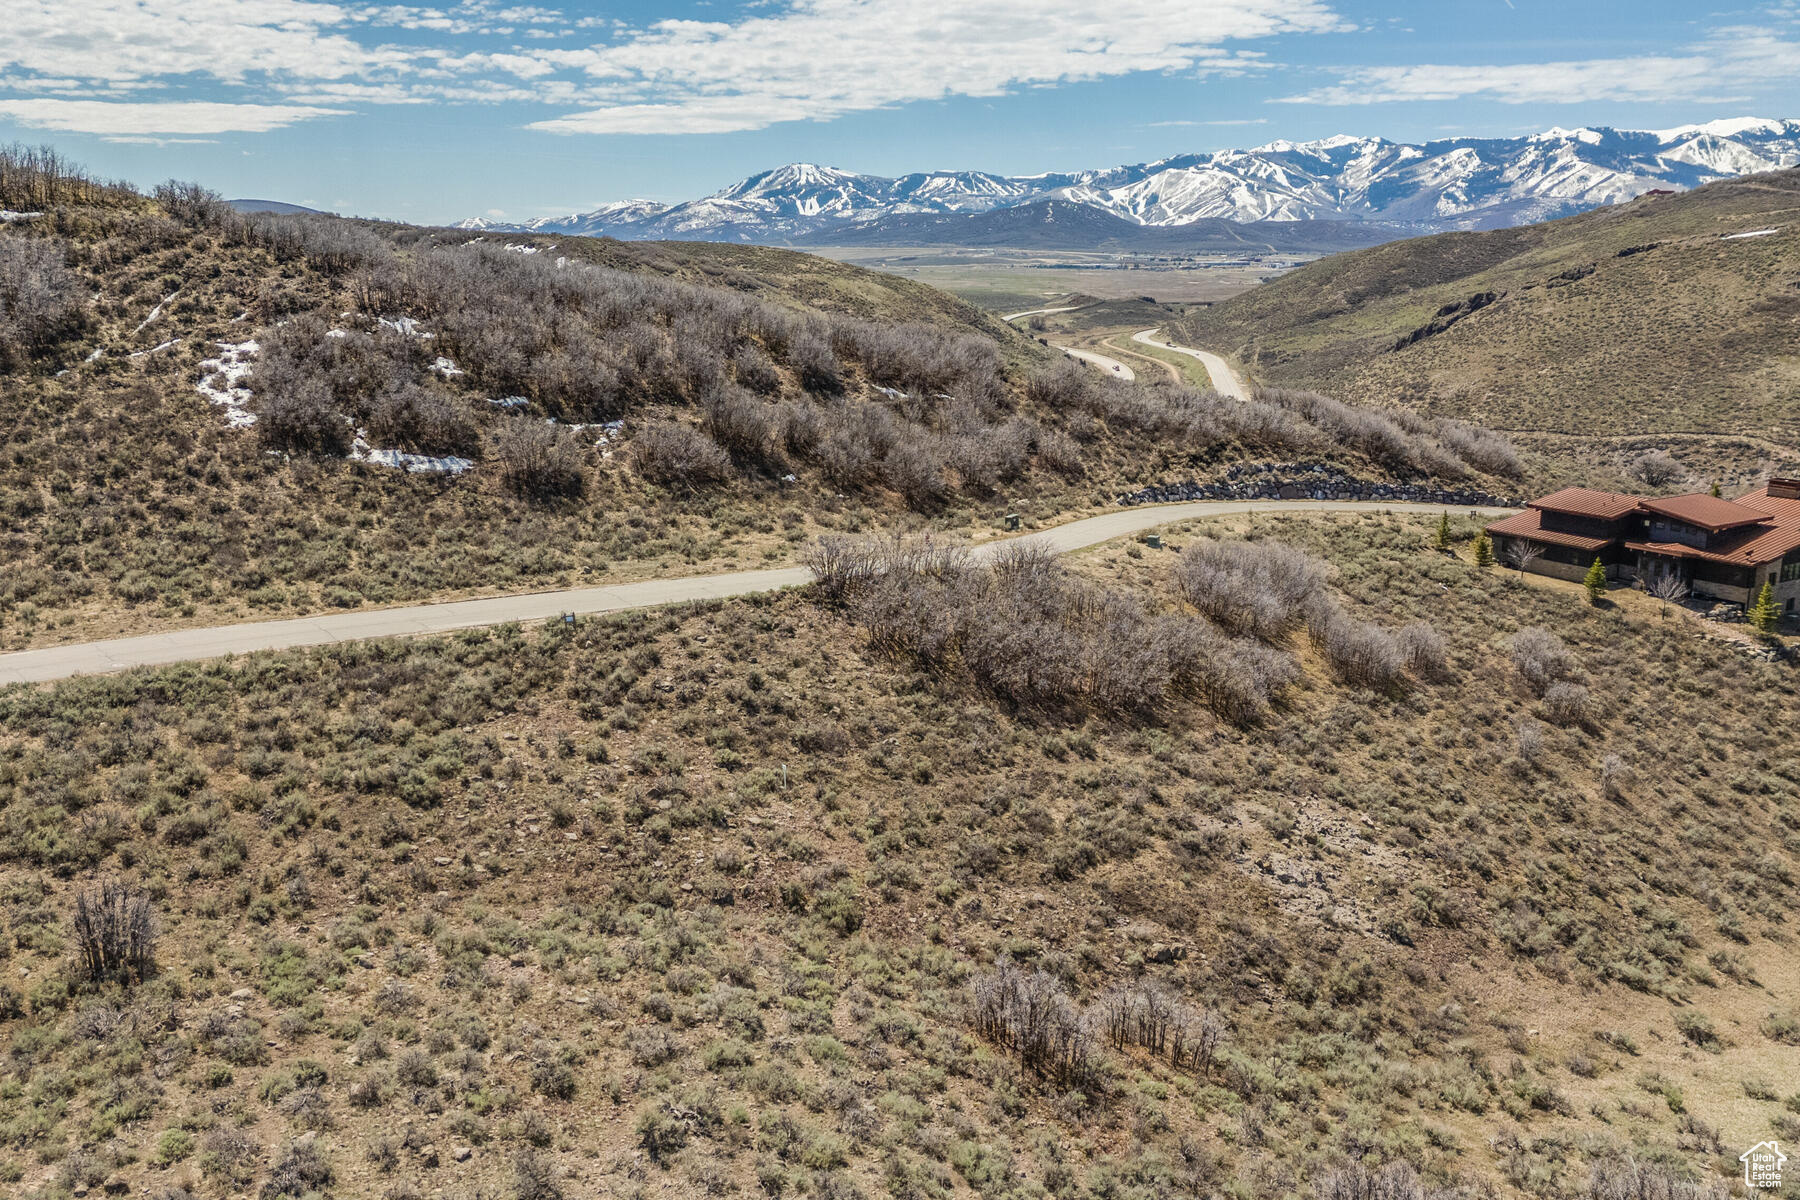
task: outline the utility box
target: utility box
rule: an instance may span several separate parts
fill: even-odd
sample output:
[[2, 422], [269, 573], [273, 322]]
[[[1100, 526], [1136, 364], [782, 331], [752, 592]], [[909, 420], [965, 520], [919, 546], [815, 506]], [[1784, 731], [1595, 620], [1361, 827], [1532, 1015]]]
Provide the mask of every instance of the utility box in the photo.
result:
[[1153, 533], [1146, 535], [1144, 540], [1146, 547], [1153, 549], [1159, 549], [1163, 548], [1163, 541], [1161, 535]]
[[1008, 531], [1018, 531], [1021, 527], [1021, 518], [1020, 514], [1014, 513], [1009, 513], [1004, 516], [1005, 528]]

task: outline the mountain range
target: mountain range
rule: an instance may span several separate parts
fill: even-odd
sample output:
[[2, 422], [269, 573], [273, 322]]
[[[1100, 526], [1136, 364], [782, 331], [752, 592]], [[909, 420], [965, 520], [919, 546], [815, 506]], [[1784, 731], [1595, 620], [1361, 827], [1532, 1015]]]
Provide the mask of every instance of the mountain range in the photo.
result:
[[[959, 219], [1055, 200], [1107, 213], [1132, 226], [1165, 229], [1218, 220], [1263, 226], [1303, 221], [1373, 225], [1361, 241], [1439, 231], [1489, 229], [1552, 219], [1664, 189], [1678, 192], [1715, 180], [1800, 165], [1800, 121], [1744, 117], [1653, 131], [1562, 127], [1511, 138], [1453, 138], [1418, 144], [1344, 135], [1308, 142], [1273, 141], [1252, 149], [1183, 155], [1143, 164], [1067, 173], [1009, 177], [980, 171], [936, 171], [886, 178], [804, 163], [784, 165], [749, 177], [708, 197], [667, 205], [645, 200], [618, 201], [588, 212], [508, 224], [474, 217], [457, 225], [475, 231], [551, 233], [638, 239], [708, 240], [782, 244], [829, 241], [837, 232], [877, 239], [885, 223], [910, 236], [923, 226], [942, 244], [981, 231], [982, 223]], [[1244, 234], [1249, 242], [1285, 241], [1266, 230]], [[1218, 229], [1193, 231], [1217, 238]]]

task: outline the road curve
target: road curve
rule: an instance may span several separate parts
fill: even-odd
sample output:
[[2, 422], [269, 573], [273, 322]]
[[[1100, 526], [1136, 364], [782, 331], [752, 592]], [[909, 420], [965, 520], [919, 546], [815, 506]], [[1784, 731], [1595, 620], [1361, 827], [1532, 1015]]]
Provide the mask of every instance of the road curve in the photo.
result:
[[[801, 566], [517, 595], [159, 633], [128, 638], [0, 654], [0, 685], [45, 681], [265, 650], [275, 650], [373, 638], [435, 634], [466, 628], [552, 619], [563, 613], [595, 614], [768, 592], [808, 583], [812, 575]], [[1444, 512], [1450, 505], [1393, 502], [1253, 500], [1249, 501], [1205, 501], [1126, 507], [1011, 539], [986, 543], [974, 549], [978, 559], [1013, 541], [1042, 546], [1059, 555], [1178, 521], [1259, 512]], [[1497, 508], [1454, 509], [1498, 516], [1515, 510]]]
[[1066, 306], [1064, 307], [1051, 307], [1028, 310], [1004, 315], [1002, 319], [1009, 322], [1022, 317], [1044, 314], [1050, 314], [1075, 311], [1078, 306]]
[[1090, 364], [1115, 378], [1127, 381], [1135, 381], [1136, 375], [1132, 368], [1114, 358], [1092, 351], [1061, 346], [1052, 347], [1067, 355]]
[[1149, 329], [1133, 334], [1134, 341], [1193, 357], [1201, 361], [1206, 368], [1215, 390], [1221, 394], [1240, 401], [1247, 401], [1251, 398], [1243, 382], [1223, 359], [1214, 353], [1194, 348], [1177, 345], [1157, 339], [1158, 329]]

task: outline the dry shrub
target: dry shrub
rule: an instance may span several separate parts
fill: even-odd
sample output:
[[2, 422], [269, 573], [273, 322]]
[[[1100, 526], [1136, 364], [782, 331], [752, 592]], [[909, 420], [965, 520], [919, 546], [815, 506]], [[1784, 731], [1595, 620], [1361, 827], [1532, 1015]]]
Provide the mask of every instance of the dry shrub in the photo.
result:
[[1159, 1056], [1166, 1055], [1173, 1066], [1190, 1068], [1203, 1075], [1209, 1072], [1224, 1039], [1225, 1022], [1211, 1009], [1196, 1009], [1153, 980], [1129, 985], [1117, 985], [1098, 998], [1089, 1010], [1104, 1035], [1120, 1050], [1134, 1045], [1142, 1047]]
[[517, 496], [535, 499], [579, 497], [586, 489], [586, 477], [579, 449], [552, 426], [524, 419], [513, 419], [504, 423], [495, 434], [493, 456], [498, 464], [503, 485]]
[[1554, 723], [1561, 726], [1582, 726], [1588, 724], [1592, 717], [1592, 705], [1589, 690], [1583, 685], [1563, 680], [1550, 684], [1543, 692], [1544, 714]]
[[731, 461], [725, 450], [703, 432], [670, 422], [652, 422], [637, 434], [632, 443], [632, 462], [639, 474], [652, 482], [692, 488], [718, 483], [728, 477], [731, 471]]
[[1542, 696], [1550, 685], [1571, 676], [1575, 668], [1574, 656], [1556, 634], [1544, 628], [1533, 626], [1520, 630], [1510, 641], [1510, 656], [1517, 671], [1534, 693]]
[[1307, 606], [1321, 595], [1329, 570], [1326, 564], [1292, 548], [1274, 543], [1199, 541], [1184, 550], [1173, 576], [1180, 595], [1202, 612], [1231, 631], [1273, 641], [1297, 626]]
[[302, 378], [257, 392], [258, 435], [273, 448], [289, 452], [342, 456], [350, 451], [354, 430], [350, 420], [338, 405], [326, 383], [316, 378]]
[[1718, 1180], [1690, 1180], [1679, 1174], [1669, 1164], [1644, 1162], [1632, 1157], [1596, 1161], [1592, 1166], [1584, 1200], [1727, 1200], [1731, 1190]]
[[73, 925], [82, 974], [91, 981], [115, 980], [136, 981], [146, 977], [154, 968], [155, 922], [148, 898], [136, 886], [109, 879], [93, 890], [77, 893]]
[[1313, 1183], [1314, 1200], [1428, 1200], [1447, 1199], [1453, 1194], [1425, 1188], [1414, 1169], [1404, 1161], [1393, 1161], [1375, 1169], [1363, 1163], [1353, 1163], [1327, 1171]]
[[979, 1034], [1015, 1053], [1028, 1070], [1065, 1086], [1078, 1087], [1090, 1081], [1095, 1069], [1093, 1026], [1067, 995], [1061, 983], [1042, 969], [1026, 973], [1003, 956], [993, 971], [972, 981], [974, 1023]]
[[761, 463], [769, 457], [781, 433], [781, 410], [739, 388], [720, 388], [710, 394], [703, 404], [706, 434], [738, 461], [752, 464]]
[[1687, 470], [1667, 452], [1658, 450], [1643, 453], [1630, 464], [1629, 472], [1648, 487], [1659, 489], [1667, 487], [1685, 476]]
[[1422, 680], [1437, 680], [1447, 675], [1447, 653], [1442, 635], [1430, 624], [1420, 621], [1404, 626], [1396, 632], [1395, 638], [1406, 669]]
[[67, 246], [61, 240], [0, 233], [0, 371], [13, 369], [59, 340], [78, 332], [85, 320], [85, 290], [76, 276], [65, 265]]
[[1405, 659], [1395, 638], [1379, 626], [1351, 617], [1333, 602], [1316, 604], [1308, 622], [1309, 636], [1336, 673], [1345, 683], [1381, 690], [1393, 687], [1400, 681]]
[[473, 455], [479, 452], [480, 438], [475, 422], [464, 405], [439, 392], [413, 382], [398, 387], [377, 398], [370, 408], [367, 430], [371, 443], [380, 447], [401, 449], [434, 455]]
[[964, 671], [983, 689], [1015, 705], [1053, 709], [1079, 703], [1102, 711], [1149, 713], [1183, 693], [1200, 697], [1227, 720], [1256, 721], [1298, 674], [1291, 657], [1260, 645], [1226, 637], [1205, 623], [1186, 616], [1151, 613], [1135, 597], [1088, 584], [1064, 571], [1045, 550], [1020, 542], [1005, 543], [979, 564], [960, 550], [927, 539], [862, 542], [833, 538], [814, 547], [807, 559], [828, 598], [845, 603], [877, 651], [937, 670]]

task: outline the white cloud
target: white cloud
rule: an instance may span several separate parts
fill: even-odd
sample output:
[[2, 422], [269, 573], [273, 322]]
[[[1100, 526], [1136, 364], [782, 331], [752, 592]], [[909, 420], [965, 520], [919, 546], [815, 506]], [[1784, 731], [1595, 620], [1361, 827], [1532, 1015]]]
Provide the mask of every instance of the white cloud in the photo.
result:
[[1217, 0], [1200, 6], [1189, 0], [994, 0], [978, 6], [962, 0], [798, 0], [777, 14], [727, 22], [668, 20], [625, 34], [611, 46], [537, 52], [541, 60], [617, 86], [617, 101], [535, 124], [534, 128], [564, 133], [718, 133], [762, 128], [778, 122], [831, 117], [908, 102], [958, 96], [999, 96], [1025, 86], [1089, 80], [1148, 71], [1217, 73], [1265, 66], [1258, 56], [1225, 48], [1227, 43], [1285, 34], [1342, 30], [1350, 27], [1321, 0]]
[[1800, 45], [1773, 30], [1738, 27], [1719, 30], [1688, 54], [1642, 56], [1503, 65], [1421, 65], [1361, 68], [1345, 72], [1338, 83], [1286, 98], [1283, 102], [1350, 105], [1414, 101], [1440, 102], [1479, 97], [1504, 103], [1663, 102], [1734, 102], [1771, 79], [1792, 78], [1800, 69]]
[[0, 68], [13, 67], [36, 73], [114, 82], [193, 75], [237, 84], [251, 77], [341, 78], [404, 66], [411, 55], [400, 49], [367, 47], [331, 29], [349, 22], [352, 13], [338, 5], [307, 0], [8, 0], [5, 36], [0, 38]]
[[188, 101], [115, 102], [30, 98], [22, 99], [0, 99], [0, 116], [10, 117], [28, 126], [63, 131], [126, 135], [167, 134], [207, 134], [231, 132], [267, 132], [313, 118], [343, 114], [345, 110], [306, 106], [246, 104]]

